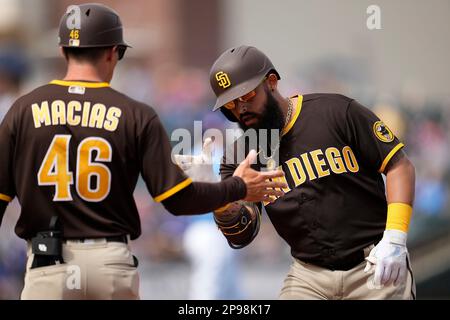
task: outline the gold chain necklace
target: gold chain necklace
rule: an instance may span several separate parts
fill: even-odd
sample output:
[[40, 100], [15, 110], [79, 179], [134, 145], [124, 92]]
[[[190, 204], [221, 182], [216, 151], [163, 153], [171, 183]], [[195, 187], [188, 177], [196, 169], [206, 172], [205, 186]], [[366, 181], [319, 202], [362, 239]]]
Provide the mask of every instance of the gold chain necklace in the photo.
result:
[[284, 127], [286, 127], [290, 120], [292, 114], [293, 108], [293, 103], [291, 99], [289, 98], [287, 98], [288, 102], [288, 108], [286, 117]]

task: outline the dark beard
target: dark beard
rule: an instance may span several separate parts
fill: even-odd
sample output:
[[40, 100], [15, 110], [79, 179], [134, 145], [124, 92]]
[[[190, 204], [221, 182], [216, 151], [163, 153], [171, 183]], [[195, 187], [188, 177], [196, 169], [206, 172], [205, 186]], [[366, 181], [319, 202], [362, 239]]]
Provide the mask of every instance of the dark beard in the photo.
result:
[[258, 120], [255, 125], [249, 127], [239, 121], [239, 127], [245, 131], [249, 129], [257, 129], [255, 130], [264, 129], [273, 129], [282, 130], [285, 123], [285, 119], [283, 113], [279, 104], [271, 93], [272, 92], [265, 87], [264, 88], [267, 98], [263, 113], [260, 115], [251, 114], [258, 117]]

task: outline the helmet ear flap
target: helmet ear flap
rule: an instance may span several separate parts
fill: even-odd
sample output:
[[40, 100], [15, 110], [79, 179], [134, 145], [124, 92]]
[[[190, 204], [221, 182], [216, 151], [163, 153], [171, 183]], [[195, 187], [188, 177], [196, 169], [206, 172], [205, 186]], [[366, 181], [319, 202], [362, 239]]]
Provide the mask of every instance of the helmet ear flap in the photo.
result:
[[233, 114], [231, 111], [223, 107], [221, 107], [220, 110], [225, 116], [228, 120], [234, 122], [238, 122], [238, 120]]

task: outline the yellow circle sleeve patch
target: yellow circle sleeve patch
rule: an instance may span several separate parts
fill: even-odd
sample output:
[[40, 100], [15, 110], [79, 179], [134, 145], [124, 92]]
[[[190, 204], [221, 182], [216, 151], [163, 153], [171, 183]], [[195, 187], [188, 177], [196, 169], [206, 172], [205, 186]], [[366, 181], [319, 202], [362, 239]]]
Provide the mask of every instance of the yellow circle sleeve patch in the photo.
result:
[[377, 138], [381, 141], [387, 143], [392, 142], [394, 139], [394, 135], [390, 129], [381, 121], [378, 121], [374, 123], [373, 128], [374, 133]]

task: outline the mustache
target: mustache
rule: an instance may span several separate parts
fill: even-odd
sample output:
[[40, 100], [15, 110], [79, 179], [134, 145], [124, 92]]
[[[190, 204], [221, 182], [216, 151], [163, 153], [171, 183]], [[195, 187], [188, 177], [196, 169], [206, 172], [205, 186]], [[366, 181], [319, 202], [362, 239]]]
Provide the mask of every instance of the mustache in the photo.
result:
[[258, 114], [251, 112], [246, 112], [242, 114], [240, 114], [240, 117], [241, 119], [248, 116], [257, 117], [258, 117]]

